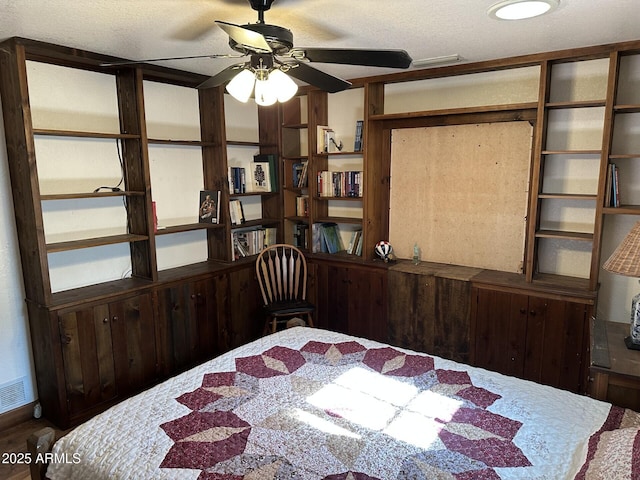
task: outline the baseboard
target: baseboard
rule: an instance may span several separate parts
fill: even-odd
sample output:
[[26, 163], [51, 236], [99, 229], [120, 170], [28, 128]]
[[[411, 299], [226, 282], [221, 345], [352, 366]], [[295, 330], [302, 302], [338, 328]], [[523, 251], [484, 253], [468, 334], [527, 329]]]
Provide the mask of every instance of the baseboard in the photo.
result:
[[35, 401], [25, 405], [9, 411], [0, 415], [0, 432], [33, 418], [34, 407], [38, 401]]

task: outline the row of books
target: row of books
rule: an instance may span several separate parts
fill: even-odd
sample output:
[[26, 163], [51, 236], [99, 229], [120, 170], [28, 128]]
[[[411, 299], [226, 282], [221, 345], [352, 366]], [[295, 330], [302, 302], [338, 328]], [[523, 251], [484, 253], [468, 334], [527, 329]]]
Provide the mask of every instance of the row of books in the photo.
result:
[[605, 207], [620, 207], [619, 174], [619, 169], [616, 164], [610, 163], [608, 167], [606, 184], [605, 201]]
[[317, 177], [317, 188], [318, 196], [323, 197], [363, 197], [363, 171], [319, 171]]
[[346, 252], [347, 254], [360, 256], [362, 252], [362, 230], [359, 229], [352, 232], [349, 241], [348, 245], [345, 249], [338, 224], [331, 222], [324, 223], [315, 223], [312, 228], [313, 242], [313, 251], [317, 252], [334, 254], [340, 252]]
[[250, 163], [247, 167], [228, 167], [228, 175], [229, 189], [230, 193], [237, 194], [259, 192], [273, 192], [277, 191], [277, 159], [275, 155], [254, 155], [254, 162]]
[[292, 175], [292, 187], [297, 188], [306, 188], [308, 184], [308, 175], [307, 170], [308, 162], [304, 162], [300, 163], [294, 163], [292, 167], [293, 170]]
[[316, 252], [329, 253], [334, 254], [344, 250], [338, 225], [332, 222], [327, 222], [325, 223], [314, 223], [312, 227], [313, 241], [313, 251]]
[[269, 227], [250, 230], [232, 232], [232, 242], [234, 250], [234, 259], [237, 259], [257, 254], [265, 248], [276, 243], [276, 237], [277, 229], [274, 227]]

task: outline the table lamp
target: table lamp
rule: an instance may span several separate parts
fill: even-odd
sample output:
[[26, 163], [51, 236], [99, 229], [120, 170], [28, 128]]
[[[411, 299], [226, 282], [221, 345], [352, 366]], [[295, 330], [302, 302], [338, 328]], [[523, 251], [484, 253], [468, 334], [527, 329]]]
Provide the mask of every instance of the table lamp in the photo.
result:
[[[603, 265], [604, 269], [610, 272], [631, 277], [640, 277], [640, 221], [638, 221], [614, 252]], [[632, 298], [631, 315], [630, 336], [625, 338], [625, 343], [628, 349], [640, 350], [640, 292]]]

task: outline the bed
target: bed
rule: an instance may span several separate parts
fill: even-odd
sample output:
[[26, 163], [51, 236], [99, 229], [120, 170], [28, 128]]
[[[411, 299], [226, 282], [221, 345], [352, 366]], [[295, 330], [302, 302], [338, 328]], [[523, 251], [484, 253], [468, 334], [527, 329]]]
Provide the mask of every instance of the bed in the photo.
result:
[[640, 478], [640, 415], [593, 399], [424, 354], [319, 329], [296, 327], [259, 339], [190, 370], [117, 405], [86, 422], [55, 443], [47, 473], [50, 479], [187, 479], [210, 480], [261, 479], [389, 480], [394, 479], [523, 479]]

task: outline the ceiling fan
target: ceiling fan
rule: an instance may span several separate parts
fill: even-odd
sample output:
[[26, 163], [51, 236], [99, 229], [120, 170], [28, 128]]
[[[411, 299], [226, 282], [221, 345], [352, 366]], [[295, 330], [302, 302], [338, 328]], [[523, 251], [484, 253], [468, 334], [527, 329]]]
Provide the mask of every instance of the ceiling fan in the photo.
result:
[[240, 55], [207, 55], [187, 57], [178, 57], [129, 62], [109, 63], [104, 66], [114, 66], [126, 64], [192, 58], [250, 57], [247, 62], [231, 65], [196, 87], [201, 89], [215, 87], [228, 82], [227, 89], [235, 98], [246, 102], [253, 92], [257, 103], [267, 105], [288, 100], [297, 92], [297, 85], [289, 76], [328, 92], [333, 93], [347, 89], [351, 83], [343, 79], [326, 73], [308, 64], [314, 62], [397, 68], [408, 68], [413, 60], [405, 50], [336, 49], [328, 48], [300, 48], [294, 46], [292, 31], [286, 28], [265, 23], [263, 13], [269, 9], [275, 0], [249, 0], [251, 7], [258, 12], [258, 23], [237, 25], [222, 21], [215, 22], [229, 37], [229, 46]]

